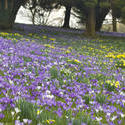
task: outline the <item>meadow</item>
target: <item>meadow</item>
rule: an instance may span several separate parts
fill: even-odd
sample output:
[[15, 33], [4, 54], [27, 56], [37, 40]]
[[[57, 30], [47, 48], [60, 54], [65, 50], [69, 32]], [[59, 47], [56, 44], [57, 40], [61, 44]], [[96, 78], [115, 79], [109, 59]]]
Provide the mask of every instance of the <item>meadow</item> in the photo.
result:
[[125, 121], [125, 41], [122, 34], [118, 38], [117, 33], [109, 35], [105, 36], [92, 39], [81, 36], [82, 31], [70, 32], [55, 32], [52, 30], [51, 32], [40, 29], [34, 29], [31, 27], [23, 27], [21, 31], [16, 30], [12, 33], [0, 32], [0, 125], [70, 125], [124, 125]]

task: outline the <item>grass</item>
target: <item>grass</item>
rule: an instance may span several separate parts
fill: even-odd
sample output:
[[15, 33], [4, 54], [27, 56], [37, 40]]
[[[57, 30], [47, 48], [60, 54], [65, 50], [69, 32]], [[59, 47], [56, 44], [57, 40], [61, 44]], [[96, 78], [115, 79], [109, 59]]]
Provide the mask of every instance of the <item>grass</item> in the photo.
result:
[[[2, 110], [0, 116], [0, 122], [4, 124], [12, 125], [16, 122], [35, 125], [40, 123], [44, 125], [52, 124], [53, 125], [66, 125], [70, 124], [75, 125], [82, 125], [82, 123], [89, 125], [98, 125], [100, 121], [103, 124], [109, 124], [124, 125], [125, 119], [124, 86], [125, 88], [124, 74], [125, 76], [125, 43], [123, 38], [115, 37], [99, 37], [94, 39], [84, 38], [79, 36], [79, 34], [65, 33], [67, 34], [61, 32], [61, 37], [55, 32], [52, 33], [48, 31], [40, 34], [36, 32], [35, 34], [31, 33], [25, 33], [21, 35], [16, 33], [0, 33], [1, 40], [0, 44], [1, 50], [1, 60], [0, 74], [2, 82], [0, 90], [1, 90], [0, 96], [2, 101], [0, 103], [0, 107]], [[74, 35], [78, 35], [76, 39], [74, 39]], [[8, 98], [9, 103], [5, 102]], [[46, 38], [44, 33], [48, 34]], [[69, 37], [64, 38], [65, 35]], [[2, 119], [2, 114], [4, 116]]]

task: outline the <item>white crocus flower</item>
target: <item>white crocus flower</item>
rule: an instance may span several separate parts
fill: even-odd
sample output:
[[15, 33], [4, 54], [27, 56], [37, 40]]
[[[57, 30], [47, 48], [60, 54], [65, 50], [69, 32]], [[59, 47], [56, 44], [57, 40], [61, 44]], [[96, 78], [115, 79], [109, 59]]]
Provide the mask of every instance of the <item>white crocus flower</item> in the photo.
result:
[[26, 124], [28, 121], [28, 119], [23, 119], [23, 122]]
[[15, 112], [11, 112], [12, 116], [16, 113]]
[[120, 92], [120, 95], [125, 96], [125, 93], [124, 92]]
[[64, 116], [68, 119], [70, 117], [66, 116]]
[[9, 83], [11, 84], [15, 83], [11, 80], [9, 80]]
[[99, 106], [99, 110], [102, 111], [103, 111], [103, 110], [102, 106]]
[[111, 121], [114, 121], [117, 117], [118, 116], [113, 116], [111, 119]]
[[2, 112], [2, 109], [0, 107], [0, 112]]
[[101, 121], [102, 119], [102, 117], [96, 117], [97, 122], [98, 121]]
[[16, 113], [19, 113], [20, 111], [20, 109], [19, 108], [15, 108]]
[[58, 94], [62, 95], [65, 93], [61, 92]]
[[52, 91], [47, 90], [46, 93], [47, 94], [49, 95], [51, 92]]
[[97, 109], [94, 110], [98, 113], [100, 111]]
[[125, 114], [121, 113], [120, 114], [123, 119], [125, 116]]
[[52, 99], [54, 98], [54, 95], [46, 95], [47, 98]]
[[41, 88], [41, 86], [37, 86], [37, 89], [40, 90]]
[[17, 118], [19, 121], [20, 117], [20, 116], [18, 116]]
[[111, 114], [112, 113], [107, 113], [107, 116], [110, 116]]
[[123, 100], [122, 101], [125, 105], [125, 100]]

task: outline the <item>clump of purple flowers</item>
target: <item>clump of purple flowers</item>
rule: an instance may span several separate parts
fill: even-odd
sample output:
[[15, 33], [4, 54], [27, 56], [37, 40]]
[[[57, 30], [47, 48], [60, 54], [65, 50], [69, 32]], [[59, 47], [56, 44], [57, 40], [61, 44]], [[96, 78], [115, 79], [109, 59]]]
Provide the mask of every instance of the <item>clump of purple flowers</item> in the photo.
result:
[[[100, 124], [104, 123], [107, 124], [112, 122], [115, 123], [121, 120], [121, 123], [123, 123], [125, 119], [125, 93], [124, 88], [125, 82], [123, 71], [118, 72], [114, 65], [109, 65], [105, 68], [100, 66], [98, 57], [94, 57], [80, 54], [73, 50], [71, 52], [67, 52], [67, 48], [63, 48], [59, 46], [50, 45], [46, 45], [34, 42], [28, 41], [22, 41], [20, 40], [16, 43], [11, 40], [0, 38], [0, 101], [0, 121], [7, 117], [6, 114], [8, 107], [13, 111], [16, 107], [20, 99], [37, 106], [35, 111], [37, 117], [37, 109], [44, 110], [51, 112], [57, 115], [59, 118], [66, 117], [70, 119], [75, 118], [79, 113], [84, 113], [90, 116], [91, 119], [100, 123]], [[106, 86], [107, 85], [106, 81], [108, 80], [113, 81], [111, 80], [119, 81], [120, 85], [116, 88], [110, 91]], [[101, 62], [111, 62], [106, 58], [101, 58]], [[86, 121], [82, 119], [80, 123], [86, 123]], [[19, 113], [24, 111], [22, 108]], [[23, 120], [23, 117], [18, 119]]]

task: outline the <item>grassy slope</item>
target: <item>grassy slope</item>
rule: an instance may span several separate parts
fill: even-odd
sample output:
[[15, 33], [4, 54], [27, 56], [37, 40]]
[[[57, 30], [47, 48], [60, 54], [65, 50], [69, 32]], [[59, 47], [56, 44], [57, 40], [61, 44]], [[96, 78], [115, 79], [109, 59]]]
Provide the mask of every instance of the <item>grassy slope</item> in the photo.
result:
[[[40, 34], [34, 33], [33, 32], [32, 36], [26, 35], [25, 32], [21, 32], [24, 30], [19, 31], [19, 33], [23, 34], [23, 38], [29, 39], [31, 40], [35, 40], [36, 42], [40, 42], [42, 44], [53, 44], [51, 45], [67, 48], [67, 50], [69, 50], [68, 47], [70, 47], [74, 50], [76, 51], [77, 55], [87, 55], [92, 57], [96, 57], [100, 59], [98, 60], [101, 61], [105, 55], [106, 55], [110, 52], [116, 52], [117, 54], [124, 53], [125, 51], [125, 42], [124, 38], [108, 36], [100, 36], [94, 39], [84, 38], [86, 37], [81, 34], [83, 33], [60, 31], [49, 30], [44, 30], [42, 29]], [[44, 39], [43, 36], [45, 35], [48, 37]], [[53, 41], [50, 39], [54, 38], [57, 39]], [[107, 64], [105, 65], [104, 62], [101, 62], [101, 63], [106, 66]], [[103, 81], [103, 79], [100, 80]], [[124, 71], [124, 68], [123, 69]]]

